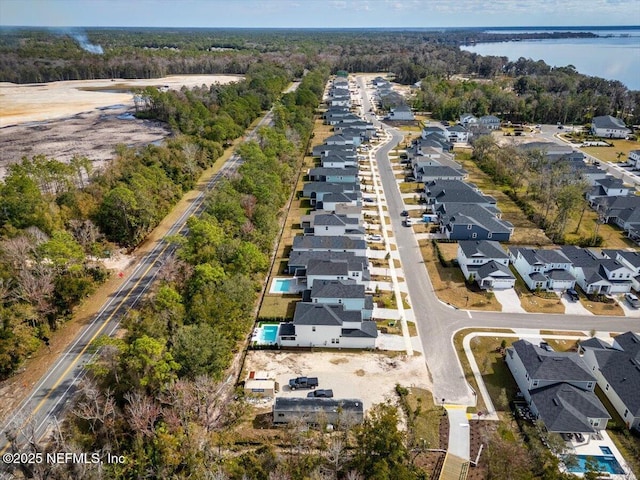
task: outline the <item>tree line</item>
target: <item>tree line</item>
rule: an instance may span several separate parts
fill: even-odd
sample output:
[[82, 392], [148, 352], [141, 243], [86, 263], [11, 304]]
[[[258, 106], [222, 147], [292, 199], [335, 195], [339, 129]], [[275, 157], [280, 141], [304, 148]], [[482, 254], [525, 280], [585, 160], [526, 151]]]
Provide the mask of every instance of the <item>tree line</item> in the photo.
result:
[[[0, 186], [0, 380], [9, 376], [29, 354], [48, 341], [50, 333], [69, 317], [74, 308], [109, 276], [99, 260], [121, 247], [132, 248], [139, 244], [188, 190], [192, 189], [203, 170], [211, 166], [223, 151], [223, 143], [240, 136], [244, 130], [277, 96], [287, 81], [286, 72], [266, 65], [256, 66], [246, 79], [236, 84], [161, 94], [154, 89], [145, 92], [158, 98], [157, 104], [165, 116], [152, 111], [139, 112], [168, 121], [177, 133], [162, 146], [150, 145], [140, 149], [117, 146], [115, 160], [104, 170], [93, 171], [88, 158], [76, 157], [68, 164], [39, 155], [10, 166]], [[212, 130], [217, 130], [218, 141], [210, 139]]]

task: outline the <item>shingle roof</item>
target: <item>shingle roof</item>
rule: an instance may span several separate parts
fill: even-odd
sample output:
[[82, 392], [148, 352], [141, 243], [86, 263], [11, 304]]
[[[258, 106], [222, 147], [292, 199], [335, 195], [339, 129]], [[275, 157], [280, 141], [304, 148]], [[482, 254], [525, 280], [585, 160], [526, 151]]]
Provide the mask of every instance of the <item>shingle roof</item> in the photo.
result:
[[573, 432], [588, 433], [596, 431], [589, 422], [588, 418], [611, 418], [606, 409], [594, 393], [590, 391], [585, 391], [566, 383], [560, 383], [529, 391], [531, 399], [548, 431], [553, 432]]
[[362, 250], [366, 249], [366, 242], [361, 239], [355, 239], [347, 237], [337, 236], [296, 236], [293, 240], [293, 250], [317, 249], [346, 250]]
[[460, 180], [434, 180], [426, 183], [424, 188], [426, 196], [430, 199], [437, 200], [438, 203], [459, 203], [482, 204], [495, 204], [496, 200], [493, 197], [481, 194], [467, 183]]
[[361, 311], [345, 311], [342, 305], [317, 304], [313, 303], [297, 302], [293, 321], [294, 325], [329, 325], [340, 326], [345, 322], [361, 322]]
[[495, 262], [493, 260], [481, 266], [477, 271], [477, 277], [481, 279], [490, 277], [493, 278], [507, 278], [516, 279], [508, 267], [502, 264]]
[[376, 322], [372, 321], [362, 321], [360, 329], [343, 328], [341, 332], [341, 336], [349, 338], [377, 338], [378, 334]]
[[562, 264], [570, 264], [571, 260], [565, 256], [561, 250], [555, 249], [543, 249], [521, 248], [513, 248], [511, 249], [514, 254], [519, 251], [529, 265], [543, 264], [543, 265], [564, 263]]
[[280, 397], [276, 397], [274, 405], [274, 411], [281, 411], [285, 410], [292, 411], [298, 411], [302, 413], [306, 413], [335, 412], [339, 409], [345, 411], [363, 413], [364, 409], [362, 400], [356, 399], [342, 399], [320, 398], [312, 398]]
[[361, 284], [357, 284], [353, 281], [341, 280], [324, 280], [314, 282], [311, 291], [311, 298], [364, 298], [365, 294], [365, 287]]
[[507, 254], [498, 242], [482, 240], [484, 241], [459, 241], [458, 245], [467, 258], [476, 257], [481, 257], [492, 259], [504, 259], [509, 258]]
[[437, 210], [440, 214], [443, 225], [477, 225], [492, 233], [511, 233], [513, 225], [507, 221], [497, 218], [489, 208], [472, 203], [452, 203], [446, 202]]
[[513, 348], [518, 355], [530, 377], [529, 378], [548, 381], [594, 381], [595, 379], [584, 362], [576, 352], [549, 352], [525, 340], [519, 340], [513, 343]]
[[595, 128], [606, 129], [627, 129], [624, 123], [621, 119], [608, 115], [604, 116], [597, 116], [592, 119], [592, 124]]
[[310, 261], [315, 259], [330, 260], [346, 260], [350, 262], [354, 262], [358, 261], [365, 265], [366, 265], [368, 261], [366, 257], [362, 256], [356, 256], [353, 252], [333, 251], [315, 251], [302, 250], [298, 251], [291, 251], [288, 262], [289, 267], [306, 267]]

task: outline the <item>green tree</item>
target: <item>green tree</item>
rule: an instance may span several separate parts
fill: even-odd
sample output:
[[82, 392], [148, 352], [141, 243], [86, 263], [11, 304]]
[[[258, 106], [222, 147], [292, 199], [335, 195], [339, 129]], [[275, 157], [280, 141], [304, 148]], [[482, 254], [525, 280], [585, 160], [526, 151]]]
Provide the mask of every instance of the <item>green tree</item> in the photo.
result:
[[176, 378], [176, 374], [181, 365], [174, 361], [172, 354], [168, 351], [164, 342], [144, 335], [132, 342], [122, 356], [121, 367], [124, 376], [128, 378], [132, 387], [145, 389], [152, 392], [161, 390], [167, 383]]
[[209, 375], [219, 380], [231, 357], [232, 348], [228, 340], [218, 334], [206, 323], [195, 325], [186, 325], [179, 328], [177, 332], [172, 351], [176, 361], [180, 364], [179, 374], [192, 379], [200, 375]]

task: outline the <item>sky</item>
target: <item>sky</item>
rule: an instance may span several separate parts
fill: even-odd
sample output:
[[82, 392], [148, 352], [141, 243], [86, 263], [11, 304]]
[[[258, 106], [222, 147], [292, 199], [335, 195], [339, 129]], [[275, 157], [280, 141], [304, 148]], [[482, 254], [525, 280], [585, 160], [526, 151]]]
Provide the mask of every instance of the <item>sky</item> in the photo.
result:
[[69, 27], [73, 26], [172, 27], [341, 28], [392, 27], [469, 27], [500, 26], [581, 26], [640, 25], [640, 1], [636, 0], [0, 0], [0, 25]]

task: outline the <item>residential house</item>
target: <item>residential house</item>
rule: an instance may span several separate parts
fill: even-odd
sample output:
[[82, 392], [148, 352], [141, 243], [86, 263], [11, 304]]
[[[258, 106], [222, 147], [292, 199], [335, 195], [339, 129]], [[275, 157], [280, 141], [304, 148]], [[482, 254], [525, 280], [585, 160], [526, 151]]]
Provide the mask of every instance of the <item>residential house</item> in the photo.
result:
[[321, 166], [325, 168], [349, 168], [358, 166], [358, 161], [356, 155], [350, 156], [351, 155], [346, 156], [341, 154], [335, 153], [331, 153], [326, 156], [321, 156], [320, 158]]
[[456, 125], [445, 128], [448, 136], [448, 141], [454, 143], [468, 143], [469, 139], [470, 139], [471, 135], [470, 131], [462, 125]]
[[428, 207], [435, 211], [440, 204], [447, 203], [471, 203], [487, 207], [496, 205], [496, 200], [492, 197], [481, 193], [474, 184], [463, 182], [459, 180], [433, 180], [435, 181], [425, 182], [424, 191], [424, 197]]
[[512, 288], [515, 284], [515, 277], [509, 269], [509, 256], [500, 245], [497, 241], [458, 241], [457, 260], [465, 278], [475, 280], [482, 289], [505, 289]]
[[591, 134], [598, 137], [609, 138], [625, 138], [632, 132], [626, 126], [622, 120], [618, 118], [608, 115], [604, 116], [600, 116], [592, 118], [591, 129]]
[[320, 210], [308, 215], [303, 216], [301, 220], [301, 225], [306, 234], [311, 234], [315, 236], [342, 236], [358, 238], [363, 237], [365, 234], [360, 214], [356, 218], [345, 215], [341, 215], [330, 213]]
[[587, 192], [586, 197], [592, 207], [595, 205], [595, 201], [597, 198], [609, 196], [627, 196], [632, 191], [631, 187], [625, 185], [621, 179], [608, 175], [605, 178], [596, 180], [594, 185], [589, 192]]
[[630, 291], [632, 284], [633, 276], [633, 272], [624, 265], [616, 260], [607, 258], [599, 257], [594, 253], [589, 250], [570, 245], [566, 245], [561, 247], [562, 254], [571, 261], [571, 274], [575, 277], [576, 281], [583, 291], [588, 294], [607, 294], [626, 293]]
[[465, 113], [459, 116], [459, 123], [464, 126], [467, 127], [474, 124], [478, 124], [478, 119], [473, 115], [469, 113]]
[[308, 171], [309, 181], [314, 181], [334, 183], [354, 183], [358, 181], [358, 174], [359, 170], [358, 167], [333, 168], [323, 167], [316, 167], [318, 168], [313, 168]]
[[322, 201], [316, 203], [316, 210], [323, 210], [326, 212], [337, 212], [338, 205], [362, 206], [361, 197], [360, 193], [345, 193], [340, 192], [336, 193], [331, 193], [324, 195]]
[[629, 152], [627, 162], [636, 168], [636, 169], [640, 169], [640, 150], [633, 150]]
[[355, 145], [330, 145], [324, 144], [313, 147], [312, 152], [313, 157], [320, 157], [327, 156], [333, 154], [341, 156], [347, 158], [352, 158], [355, 160], [357, 157], [357, 151]]
[[299, 251], [339, 252], [350, 252], [359, 257], [366, 257], [366, 242], [364, 239], [335, 236], [320, 236], [320, 237], [304, 235], [300, 235], [293, 238], [292, 252]]
[[499, 118], [495, 116], [491, 115], [487, 115], [479, 118], [478, 121], [478, 125], [482, 127], [486, 128], [490, 130], [496, 130], [500, 129], [501, 122]]
[[387, 120], [397, 121], [395, 120], [403, 121], [411, 121], [416, 120], [410, 108], [406, 105], [401, 105], [390, 109], [390, 112], [386, 119]]
[[553, 249], [547, 249], [521, 248], [511, 247], [509, 252], [510, 258], [514, 266], [530, 290], [547, 290], [564, 291], [575, 287], [575, 279], [571, 272], [572, 266], [571, 260], [565, 256], [561, 250]]
[[278, 344], [283, 347], [321, 347], [344, 348], [375, 348], [375, 344], [378, 333], [376, 323], [369, 320], [363, 320], [361, 312], [345, 310], [344, 305], [334, 305], [297, 302], [293, 322], [280, 323], [278, 333]]
[[519, 340], [506, 350], [506, 362], [518, 386], [534, 415], [543, 422], [547, 431], [559, 433], [574, 433], [591, 434], [605, 429], [610, 416], [594, 392], [596, 378], [577, 352], [554, 352], [543, 349], [525, 340]]
[[614, 259], [629, 269], [632, 273], [632, 288], [637, 291], [640, 291], [640, 252], [638, 251], [619, 250], [603, 249], [601, 253], [606, 258]]
[[363, 272], [366, 272], [365, 276], [369, 276], [368, 269], [369, 267], [368, 258], [364, 256], [357, 256], [351, 251], [326, 251], [303, 250], [299, 251], [291, 251], [288, 260], [286, 273], [299, 277], [306, 277], [307, 268], [310, 261], [315, 260], [334, 260], [339, 261], [344, 260], [353, 263], [357, 262], [361, 263]]
[[597, 380], [598, 385], [625, 423], [627, 428], [640, 431], [640, 335], [630, 331], [614, 337], [612, 345], [597, 338], [593, 338], [580, 342], [579, 352], [583, 360]]
[[315, 281], [330, 280], [352, 280], [359, 284], [370, 280], [369, 270], [361, 260], [357, 259], [331, 259], [320, 258], [308, 260], [306, 272], [307, 287], [312, 288]]
[[309, 198], [311, 206], [315, 206], [317, 202], [322, 202], [325, 195], [333, 193], [353, 193], [360, 194], [360, 184], [356, 182], [352, 183], [347, 183], [311, 182], [304, 183], [302, 196], [305, 198]]
[[333, 135], [325, 139], [325, 144], [328, 145], [354, 145], [354, 141], [353, 138], [345, 138], [344, 136], [340, 135]]
[[365, 294], [365, 286], [352, 281], [336, 280], [321, 280], [315, 281], [312, 288], [303, 292], [303, 301], [311, 303], [334, 305], [343, 305], [346, 311], [357, 311], [362, 313], [363, 320], [371, 320], [373, 309], [373, 296]]
[[306, 398], [276, 397], [273, 407], [273, 423], [278, 424], [283, 424], [304, 422], [310, 424], [319, 425], [330, 424], [340, 426], [359, 424], [364, 421], [364, 408], [362, 400], [354, 399]]
[[495, 206], [472, 203], [453, 203], [439, 204], [434, 210], [438, 217], [441, 232], [446, 234], [447, 238], [453, 240], [481, 240], [508, 241], [514, 229], [512, 224], [500, 218], [500, 211]]
[[456, 169], [452, 167], [439, 165], [429, 166], [423, 165], [419, 162], [414, 162], [415, 167], [413, 171], [415, 179], [420, 182], [426, 182], [424, 183], [440, 180], [457, 180], [462, 181], [467, 178], [467, 171], [460, 169]]

